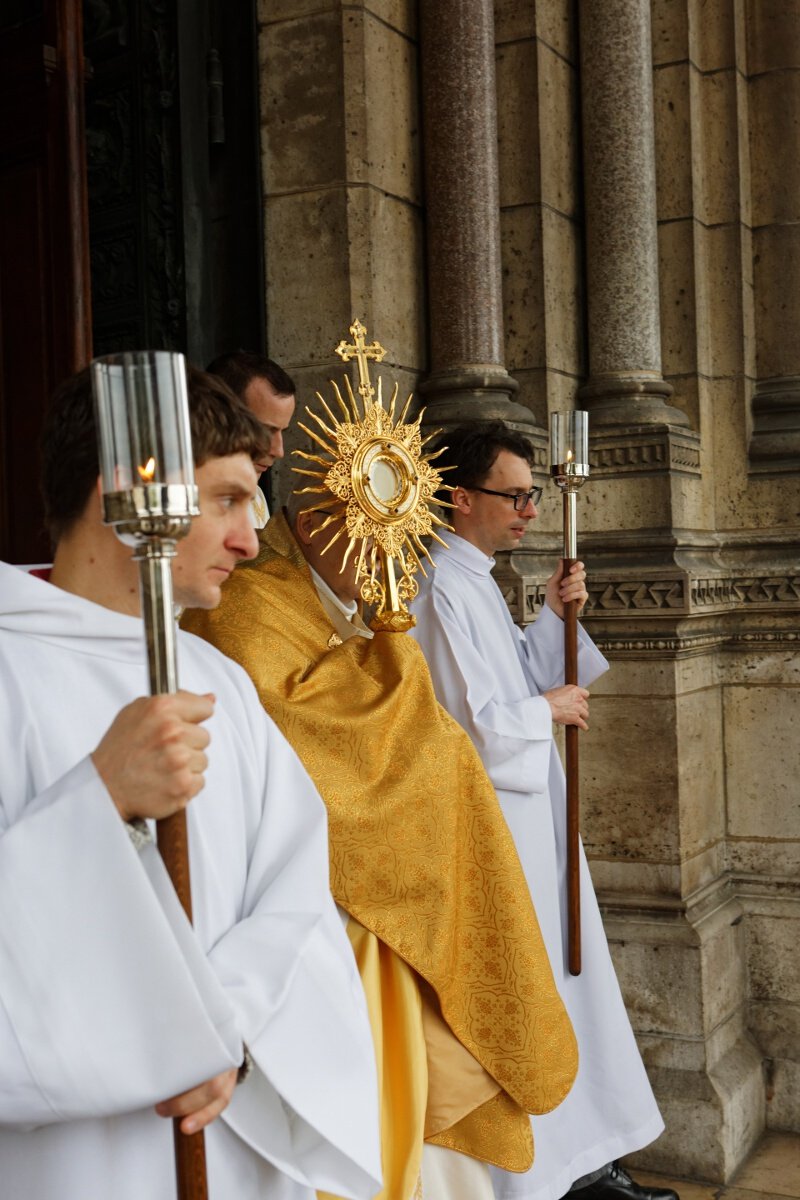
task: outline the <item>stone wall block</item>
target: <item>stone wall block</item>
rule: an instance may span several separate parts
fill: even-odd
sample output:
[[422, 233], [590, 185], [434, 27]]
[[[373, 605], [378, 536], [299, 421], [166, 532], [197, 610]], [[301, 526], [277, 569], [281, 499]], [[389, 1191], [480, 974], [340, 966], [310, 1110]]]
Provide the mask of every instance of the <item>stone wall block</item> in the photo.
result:
[[[710, 919], [700, 923], [699, 930], [702, 939], [703, 1005], [704, 1030], [708, 1036], [724, 1025], [736, 1013], [740, 1014], [738, 1029], [742, 1024], [741, 1017], [746, 1003], [748, 984], [745, 951], [745, 932], [742, 917], [742, 907], [737, 901], [730, 901], [717, 910]], [[711, 1052], [708, 1057], [711, 1066], [718, 1060]], [[718, 1048], [726, 1053], [725, 1039]]]
[[737, 376], [743, 372], [743, 312], [741, 282], [741, 242], [738, 229], [734, 224], [713, 227], [695, 226], [696, 284], [698, 319], [698, 370], [707, 376]]
[[752, 182], [752, 221], [754, 226], [796, 221], [800, 215], [800, 157], [796, 149], [800, 141], [800, 66], [797, 70], [773, 72], [751, 79], [749, 101], [750, 123], [750, 154], [753, 167]]
[[501, 243], [505, 340], [508, 369], [516, 376], [520, 368], [544, 368], [546, 360], [546, 337], [542, 227], [542, 211], [539, 205], [526, 205], [501, 212]]
[[573, 222], [544, 206], [542, 213], [542, 227], [546, 348], [546, 362], [551, 369], [575, 375], [583, 373], [585, 369], [581, 331], [581, 317], [583, 302], [583, 287], [578, 230]]
[[531, 39], [506, 45], [498, 45], [496, 59], [498, 134], [498, 163], [501, 208], [537, 203], [541, 198], [538, 105], [538, 59], [536, 42]]
[[[664, 376], [668, 379], [673, 375], [690, 376], [697, 370], [698, 339], [694, 263], [694, 244], [695, 226], [691, 218], [660, 223], [658, 232], [659, 250], [659, 276], [661, 327], [661, 345]], [[698, 428], [698, 415], [696, 405], [690, 412], [693, 428]], [[673, 403], [678, 400], [680, 384], [675, 380], [676, 394]]]
[[721, 842], [725, 834], [724, 780], [722, 702], [719, 688], [708, 688], [677, 697], [677, 734], [679, 750], [679, 783], [681, 799], [681, 852], [687, 859], [712, 844]]
[[[353, 317], [347, 281], [349, 270], [347, 205], [344, 190], [334, 189], [271, 198], [266, 205], [267, 249], [267, 310], [270, 353], [291, 370], [291, 364], [310, 363], [329, 357], [331, 350], [344, 335]], [[286, 247], [294, 247], [294, 253], [285, 253]]]
[[257, 0], [257, 13], [259, 24], [263, 26], [274, 24], [314, 14], [329, 12], [337, 12], [341, 6], [341, 0]]
[[367, 0], [364, 7], [368, 12], [373, 14], [386, 25], [412, 39], [416, 38], [418, 31], [418, 5], [416, 0]]
[[535, 37], [535, 23], [534, 8], [525, 0], [495, 0], [494, 13], [496, 40], [498, 44]]
[[772, 1128], [797, 1128], [800, 1106], [795, 1088], [800, 1077], [800, 958], [796, 952], [800, 940], [800, 893], [787, 892], [784, 899], [769, 894], [753, 895], [745, 902], [749, 910], [746, 925], [751, 1003], [748, 1024], [765, 1059], [767, 1119]]
[[653, 82], [657, 208], [659, 221], [691, 217], [693, 210], [693, 144], [694, 134], [690, 104], [690, 76], [696, 73], [687, 61], [663, 66], [654, 71]]
[[800, 777], [800, 739], [796, 736], [800, 723], [800, 689], [743, 685], [725, 688], [725, 752], [727, 768], [728, 818], [730, 832], [733, 836], [796, 839], [800, 828], [800, 792], [796, 783]]
[[740, 190], [737, 74], [731, 69], [706, 75], [693, 71], [691, 76], [692, 110], [695, 115], [695, 135], [692, 141], [692, 173], [694, 180], [694, 217], [709, 226], [736, 222], [740, 219]]
[[[548, 373], [542, 368], [523, 368], [509, 364], [509, 371], [518, 385], [518, 390], [514, 398], [518, 404], [533, 413], [538, 424], [543, 425], [547, 413]], [[556, 522], [546, 523], [541, 512], [538, 520], [539, 530], [556, 530]], [[570, 401], [565, 407], [573, 407], [575, 387], [569, 391]], [[549, 480], [549, 476], [543, 472], [539, 482], [544, 487]]]
[[796, 1132], [800, 1129], [800, 1065], [785, 1059], [773, 1061], [767, 1064], [766, 1117], [767, 1127], [772, 1130]]
[[541, 171], [540, 189], [542, 202], [558, 212], [574, 217], [580, 212], [581, 206], [579, 191], [578, 91], [575, 71], [562, 57], [540, 42], [538, 46], [538, 121], [540, 132], [540, 149]]
[[[778, 376], [796, 376], [798, 372], [798, 318], [800, 295], [800, 223], [790, 226], [769, 226], [753, 230], [753, 259], [756, 266], [756, 327], [758, 334], [758, 379], [768, 379]], [[776, 280], [783, 280], [783, 287], [777, 286]]]
[[337, 12], [272, 25], [260, 38], [261, 71], [265, 89], [262, 98], [262, 143], [264, 190], [267, 195], [325, 185], [334, 180], [343, 181], [345, 176], [344, 93], [341, 69], [342, 45], [341, 23]]
[[699, 946], [667, 942], [615, 941], [610, 930], [609, 941], [616, 972], [632, 1025], [637, 1034], [659, 1034], [671, 1037], [702, 1040], [705, 1029], [701, 997], [701, 954]]
[[[258, 20], [261, 25], [274, 24], [304, 16], [316, 15], [327, 12], [341, 12], [343, 7], [342, 0], [258, 0]], [[412, 38], [416, 35], [417, 25], [417, 6], [414, 0], [368, 0], [359, 6], [366, 12], [371, 12], [387, 25]]]
[[419, 210], [373, 188], [350, 188], [347, 192], [347, 216], [350, 244], [351, 269], [349, 283], [351, 311], [367, 325], [369, 338], [376, 337], [387, 350], [386, 364], [413, 367], [424, 362], [425, 352], [424, 336], [426, 298], [424, 289], [422, 216]]
[[678, 0], [651, 0], [652, 57], [655, 67], [663, 63], [688, 62], [689, 19], [686, 3]]
[[627, 475], [623, 484], [619, 479], [598, 477], [590, 481], [591, 501], [580, 502], [579, 535], [582, 531], [594, 533], [624, 529], [648, 529], [665, 527], [669, 521], [672, 488], [668, 477], [663, 476], [656, 477], [644, 473]]
[[718, 71], [736, 66], [735, 21], [734, 5], [728, 0], [688, 0], [689, 47], [691, 60], [703, 72]]
[[578, 58], [578, 42], [577, 23], [574, 16], [576, 7], [567, 0], [538, 0], [534, 6], [526, 5], [534, 8], [537, 38], [572, 65], [576, 65]]
[[745, 8], [748, 42], [748, 67], [751, 75], [771, 70], [800, 67], [800, 0], [780, 0], [767, 4], [760, 0], [746, 0]]
[[[352, 136], [348, 141], [348, 163], [357, 163], [361, 157], [360, 169], [350, 175], [350, 179], [360, 179], [395, 196], [420, 205], [422, 198], [422, 176], [420, 152], [420, 117], [418, 109], [419, 88], [416, 47], [412, 42], [369, 14], [364, 17], [363, 42], [358, 27], [362, 18], [357, 14], [348, 14], [345, 21], [344, 50], [348, 53], [349, 29], [353, 24], [353, 53], [363, 54], [364, 90], [367, 97], [380, 97], [380, 102], [369, 102], [364, 107], [366, 122], [366, 146], [357, 147]], [[348, 109], [353, 105], [350, 95], [345, 97]], [[353, 97], [360, 107], [364, 98]]]
[[[591, 734], [587, 744], [582, 801], [582, 831], [592, 855], [624, 861], [677, 862], [679, 855], [678, 808], [678, 785], [675, 751], [675, 705], [669, 698], [641, 697], [595, 697], [591, 704]], [[625, 772], [620, 774], [619, 765], [624, 748]]]
[[[800, 957], [796, 951], [800, 941], [800, 903], [787, 901], [780, 907], [776, 904], [762, 906], [762, 911], [749, 913], [746, 920], [747, 950], [751, 998], [755, 1000], [780, 1001], [790, 1004], [800, 1012]], [[800, 1060], [800, 1047], [796, 1046], [793, 1057]]]

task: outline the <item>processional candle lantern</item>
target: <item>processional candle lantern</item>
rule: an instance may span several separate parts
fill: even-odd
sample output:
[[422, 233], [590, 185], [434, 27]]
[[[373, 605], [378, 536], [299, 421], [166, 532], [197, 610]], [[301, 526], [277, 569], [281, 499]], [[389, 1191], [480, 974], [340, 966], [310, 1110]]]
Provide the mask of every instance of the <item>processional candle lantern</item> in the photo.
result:
[[[565, 578], [577, 557], [577, 493], [589, 477], [588, 452], [588, 412], [578, 410], [551, 414], [551, 475], [562, 492], [563, 504], [563, 553]], [[578, 726], [568, 725], [565, 729], [567, 793], [567, 892], [569, 953], [568, 962], [570, 974], [579, 975], [581, 970], [580, 894], [579, 871], [579, 796]], [[577, 601], [571, 601], [564, 608], [565, 684], [578, 684], [577, 653]]]
[[[133, 549], [133, 558], [139, 565], [141, 598], [151, 695], [177, 691], [176, 625], [171, 570], [177, 540], [189, 532], [192, 518], [199, 515], [190, 430], [185, 362], [182, 354], [146, 351], [121, 353], [97, 359], [90, 365], [96, 409], [104, 523], [112, 525], [118, 537]], [[183, 810], [157, 822], [157, 844], [187, 918], [192, 918], [186, 814]], [[205, 1200], [207, 1194], [203, 1132], [183, 1135], [175, 1119], [174, 1131], [179, 1200]]]

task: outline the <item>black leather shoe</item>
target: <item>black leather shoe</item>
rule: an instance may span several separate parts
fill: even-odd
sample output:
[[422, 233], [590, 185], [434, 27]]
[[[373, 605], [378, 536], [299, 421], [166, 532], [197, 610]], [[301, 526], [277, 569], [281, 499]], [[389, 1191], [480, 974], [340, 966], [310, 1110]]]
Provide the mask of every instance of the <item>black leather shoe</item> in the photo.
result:
[[649, 1187], [636, 1183], [618, 1162], [614, 1162], [609, 1167], [607, 1172], [598, 1179], [584, 1187], [570, 1191], [564, 1200], [679, 1200], [678, 1194], [673, 1189]]

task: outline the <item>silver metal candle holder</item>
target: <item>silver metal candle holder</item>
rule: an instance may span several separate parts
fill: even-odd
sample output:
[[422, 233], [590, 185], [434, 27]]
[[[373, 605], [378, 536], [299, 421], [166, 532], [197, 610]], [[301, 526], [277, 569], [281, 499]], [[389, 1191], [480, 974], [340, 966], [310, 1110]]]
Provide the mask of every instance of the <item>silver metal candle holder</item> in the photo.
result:
[[577, 493], [589, 477], [590, 471], [588, 460], [588, 413], [581, 410], [551, 413], [551, 476], [563, 493], [563, 523], [564, 535], [563, 558], [573, 560], [577, 559], [577, 518], [576, 499]]
[[96, 405], [102, 485], [103, 521], [112, 526], [122, 542], [134, 548], [133, 559], [138, 562], [151, 695], [177, 691], [176, 623], [174, 614], [171, 560], [175, 555], [177, 540], [189, 533], [192, 517], [199, 515], [198, 494], [195, 484], [189, 420], [184, 356], [165, 352], [128, 352], [95, 360], [91, 366]]

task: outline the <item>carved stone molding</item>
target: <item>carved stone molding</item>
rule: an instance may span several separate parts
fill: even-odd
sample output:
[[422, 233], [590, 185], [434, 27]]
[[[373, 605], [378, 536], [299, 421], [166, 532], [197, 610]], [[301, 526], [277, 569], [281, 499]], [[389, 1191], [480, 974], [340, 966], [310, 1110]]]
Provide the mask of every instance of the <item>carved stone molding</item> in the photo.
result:
[[595, 477], [608, 478], [636, 474], [676, 474], [700, 476], [700, 437], [693, 431], [668, 425], [654, 426], [642, 425], [609, 432], [604, 428], [590, 435], [590, 466]]
[[683, 635], [656, 637], [597, 636], [593, 639], [602, 653], [613, 658], [625, 656], [637, 657], [672, 658], [679, 654], [684, 657], [724, 648], [737, 648], [779, 650], [784, 648], [795, 649], [800, 642], [800, 631], [794, 630], [771, 631], [767, 630], [757, 630], [744, 633], [725, 633], [721, 631], [709, 634]]

